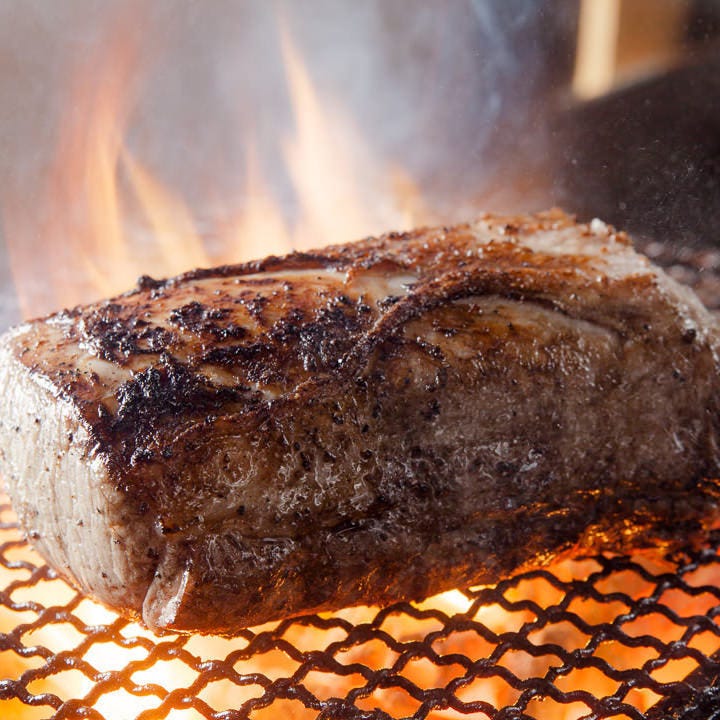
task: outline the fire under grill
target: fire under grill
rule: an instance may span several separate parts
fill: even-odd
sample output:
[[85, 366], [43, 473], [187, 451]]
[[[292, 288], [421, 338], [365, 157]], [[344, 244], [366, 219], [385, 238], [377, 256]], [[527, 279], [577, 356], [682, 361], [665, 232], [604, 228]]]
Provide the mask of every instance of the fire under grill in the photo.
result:
[[576, 559], [511, 577], [493, 586], [446, 593], [419, 605], [403, 603], [382, 609], [358, 609], [293, 619], [241, 632], [235, 639], [155, 635], [95, 604], [69, 588], [23, 541], [10, 505], [5, 498], [0, 506], [0, 654], [2, 717], [123, 719], [196, 718], [231, 720], [242, 718], [322, 718], [326, 720], [409, 718], [597, 718], [713, 718], [720, 707], [720, 662], [715, 655], [720, 649], [720, 533], [706, 547], [669, 558], [660, 554]]

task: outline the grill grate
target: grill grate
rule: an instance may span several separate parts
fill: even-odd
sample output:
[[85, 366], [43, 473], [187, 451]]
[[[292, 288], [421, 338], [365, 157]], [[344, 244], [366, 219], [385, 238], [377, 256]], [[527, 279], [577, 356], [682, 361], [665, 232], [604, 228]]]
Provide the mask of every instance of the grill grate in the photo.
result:
[[574, 718], [707, 718], [719, 695], [712, 686], [720, 665], [712, 657], [720, 648], [720, 536], [707, 548], [672, 558], [651, 554], [566, 561], [547, 569], [521, 573], [494, 586], [447, 593], [419, 605], [399, 604], [382, 610], [362, 608], [284, 621], [245, 631], [233, 639], [155, 635], [80, 596], [59, 579], [23, 541], [8, 502], [0, 503], [0, 703], [3, 718], [122, 718], [159, 719], [320, 718], [324, 720], [410, 718]]

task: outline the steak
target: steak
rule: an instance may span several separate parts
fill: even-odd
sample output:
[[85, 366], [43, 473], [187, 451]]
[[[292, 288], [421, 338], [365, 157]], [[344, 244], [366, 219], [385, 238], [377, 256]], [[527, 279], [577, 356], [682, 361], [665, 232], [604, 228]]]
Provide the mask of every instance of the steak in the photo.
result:
[[567, 552], [623, 551], [646, 546], [676, 547], [702, 535], [718, 516], [718, 328], [698, 299], [633, 250], [629, 238], [599, 221], [581, 225], [559, 211], [520, 217], [483, 216], [470, 224], [410, 232], [240, 265], [198, 270], [161, 282], [145, 276], [134, 290], [111, 300], [64, 311], [13, 329], [0, 343], [0, 439], [2, 471], [26, 534], [48, 562], [80, 590], [156, 629], [226, 633], [277, 618], [359, 604], [382, 604], [496, 580], [521, 567], [542, 564]]

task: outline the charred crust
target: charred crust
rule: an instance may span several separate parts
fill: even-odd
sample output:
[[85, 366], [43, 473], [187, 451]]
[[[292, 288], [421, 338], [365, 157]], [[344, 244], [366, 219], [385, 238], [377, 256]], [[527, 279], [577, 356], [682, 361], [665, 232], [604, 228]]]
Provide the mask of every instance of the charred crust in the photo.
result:
[[204, 330], [208, 322], [226, 319], [230, 313], [228, 309], [208, 307], [197, 301], [193, 301], [171, 311], [169, 321], [179, 327], [196, 332]]
[[400, 296], [393, 295], [385, 297], [379, 300], [377, 304], [382, 310], [386, 310], [394, 305], [401, 299]]
[[211, 386], [209, 382], [196, 372], [177, 362], [171, 356], [162, 356], [160, 365], [151, 367], [139, 373], [130, 381], [122, 384], [116, 394], [118, 408], [113, 421], [115, 429], [121, 429], [123, 425], [140, 422], [185, 410], [189, 407], [201, 408], [203, 412], [210, 409], [219, 409], [226, 401], [238, 399], [238, 394], [230, 389], [227, 393], [218, 395], [218, 389]]
[[199, 302], [193, 301], [171, 311], [168, 321], [179, 329], [189, 332], [204, 338], [211, 338], [218, 342], [241, 339], [245, 337], [248, 333], [247, 329], [232, 322], [224, 322], [231, 316], [231, 309], [210, 307]]
[[688, 327], [683, 330], [682, 335], [682, 339], [685, 343], [689, 344], [693, 343], [697, 336], [697, 332], [696, 328], [692, 327]]
[[83, 315], [79, 323], [80, 337], [96, 355], [102, 359], [124, 365], [131, 356], [140, 355], [149, 355], [162, 353], [176, 341], [176, 335], [167, 329], [157, 326], [152, 326], [138, 314], [128, 314], [124, 305], [117, 302], [108, 302], [92, 309]]
[[[257, 402], [257, 396], [244, 386], [230, 387], [215, 385], [195, 369], [179, 363], [170, 356], [164, 354], [158, 363], [135, 375], [131, 380], [121, 384], [115, 395], [117, 410], [113, 413], [105, 412], [95, 430], [106, 448], [113, 448], [123, 462], [132, 467], [155, 459], [155, 448], [160, 443], [165, 428], [178, 426], [177, 417], [181, 415], [189, 422], [198, 422], [234, 407], [239, 412], [251, 410]], [[163, 445], [160, 454], [166, 459], [172, 456], [172, 448]]]
[[[570, 217], [555, 213], [516, 219], [497, 219], [498, 237], [478, 254], [476, 232], [471, 225], [390, 234], [316, 252], [290, 254], [249, 263], [197, 270], [166, 280], [141, 277], [135, 290], [112, 301], [66, 311], [55, 317], [66, 321], [68, 342], [77, 342], [101, 359], [119, 366], [131, 366], [135, 374], [111, 393], [112, 402], [90, 395], [94, 381], [71, 367], [56, 366], [51, 377], [62, 395], [79, 407], [101, 452], [115, 458], [119, 478], [127, 467], [145, 466], [173, 458], [173, 440], [187, 426], [210, 426], [226, 416], [253, 415], [259, 424], [270, 406], [310, 400], [326, 382], [334, 393], [373, 394], [389, 380], [381, 373], [385, 362], [399, 358], [409, 347], [436, 371], [435, 387], [427, 377], [427, 392], [446, 383], [448, 361], [441, 346], [422, 338], [404, 339], [403, 329], [409, 321], [472, 296], [495, 296], [515, 301], [527, 301], [570, 317], [601, 324], [607, 314], [593, 313], [582, 292], [593, 292], [600, 307], [609, 291], [605, 277], [599, 282], [593, 257], [544, 254], [522, 246], [522, 235], [571, 225]], [[403, 296], [389, 294], [376, 301], [363, 294], [355, 296], [347, 289], [352, 280], [370, 270], [375, 276], [404, 272], [414, 279]], [[306, 295], [303, 282], [259, 274], [316, 270], [342, 271], [336, 284]], [[653, 285], [650, 276], [611, 280], [627, 297], [644, 292]], [[202, 302], [194, 297], [194, 288], [205, 279], [228, 280], [211, 300]], [[648, 317], [628, 311], [611, 329], [620, 333], [648, 325]], [[430, 397], [418, 412], [430, 423], [444, 411], [438, 400]], [[442, 320], [433, 320], [433, 329], [449, 340], [459, 334], [458, 325], [451, 326]], [[349, 422], [342, 412], [333, 411], [329, 421], [340, 431]], [[371, 408], [372, 419], [383, 413], [382, 397]], [[297, 447], [303, 468], [311, 462], [310, 454]], [[684, 343], [696, 341], [693, 327], [683, 333]], [[366, 422], [358, 427], [360, 435], [371, 432]], [[408, 372], [401, 381], [408, 384], [413, 380]]]
[[[331, 298], [328, 304], [317, 309], [312, 317], [307, 317], [303, 310], [295, 308], [269, 326], [255, 341], [228, 344], [211, 348], [203, 353], [200, 361], [233, 370], [241, 370], [252, 382], [285, 382], [293, 366], [299, 365], [304, 372], [336, 372], [343, 366], [344, 360], [352, 351], [358, 337], [367, 326], [354, 311], [354, 306], [349, 307], [341, 299]], [[263, 312], [258, 304], [253, 312], [257, 315]]]
[[164, 281], [155, 279], [148, 275], [142, 275], [137, 279], [136, 286], [138, 291], [147, 291], [154, 290], [159, 288], [163, 285]]

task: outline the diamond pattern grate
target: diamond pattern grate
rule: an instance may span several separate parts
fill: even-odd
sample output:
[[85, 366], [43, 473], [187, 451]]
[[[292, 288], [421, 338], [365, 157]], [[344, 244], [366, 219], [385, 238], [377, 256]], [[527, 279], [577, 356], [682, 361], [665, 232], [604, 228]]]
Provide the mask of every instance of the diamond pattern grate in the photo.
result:
[[547, 569], [521, 573], [495, 586], [447, 593], [420, 604], [400, 604], [384, 609], [361, 608], [288, 620], [241, 632], [236, 638], [158, 636], [79, 595], [53, 573], [22, 539], [6, 500], [0, 506], [0, 714], [4, 718], [182, 719], [319, 718], [323, 720], [413, 718], [573, 719], [582, 718], [708, 718], [720, 694], [711, 694], [720, 665], [712, 656], [720, 649], [720, 536], [707, 548], [672, 558], [650, 553], [631, 557], [600, 557], [561, 562]]

